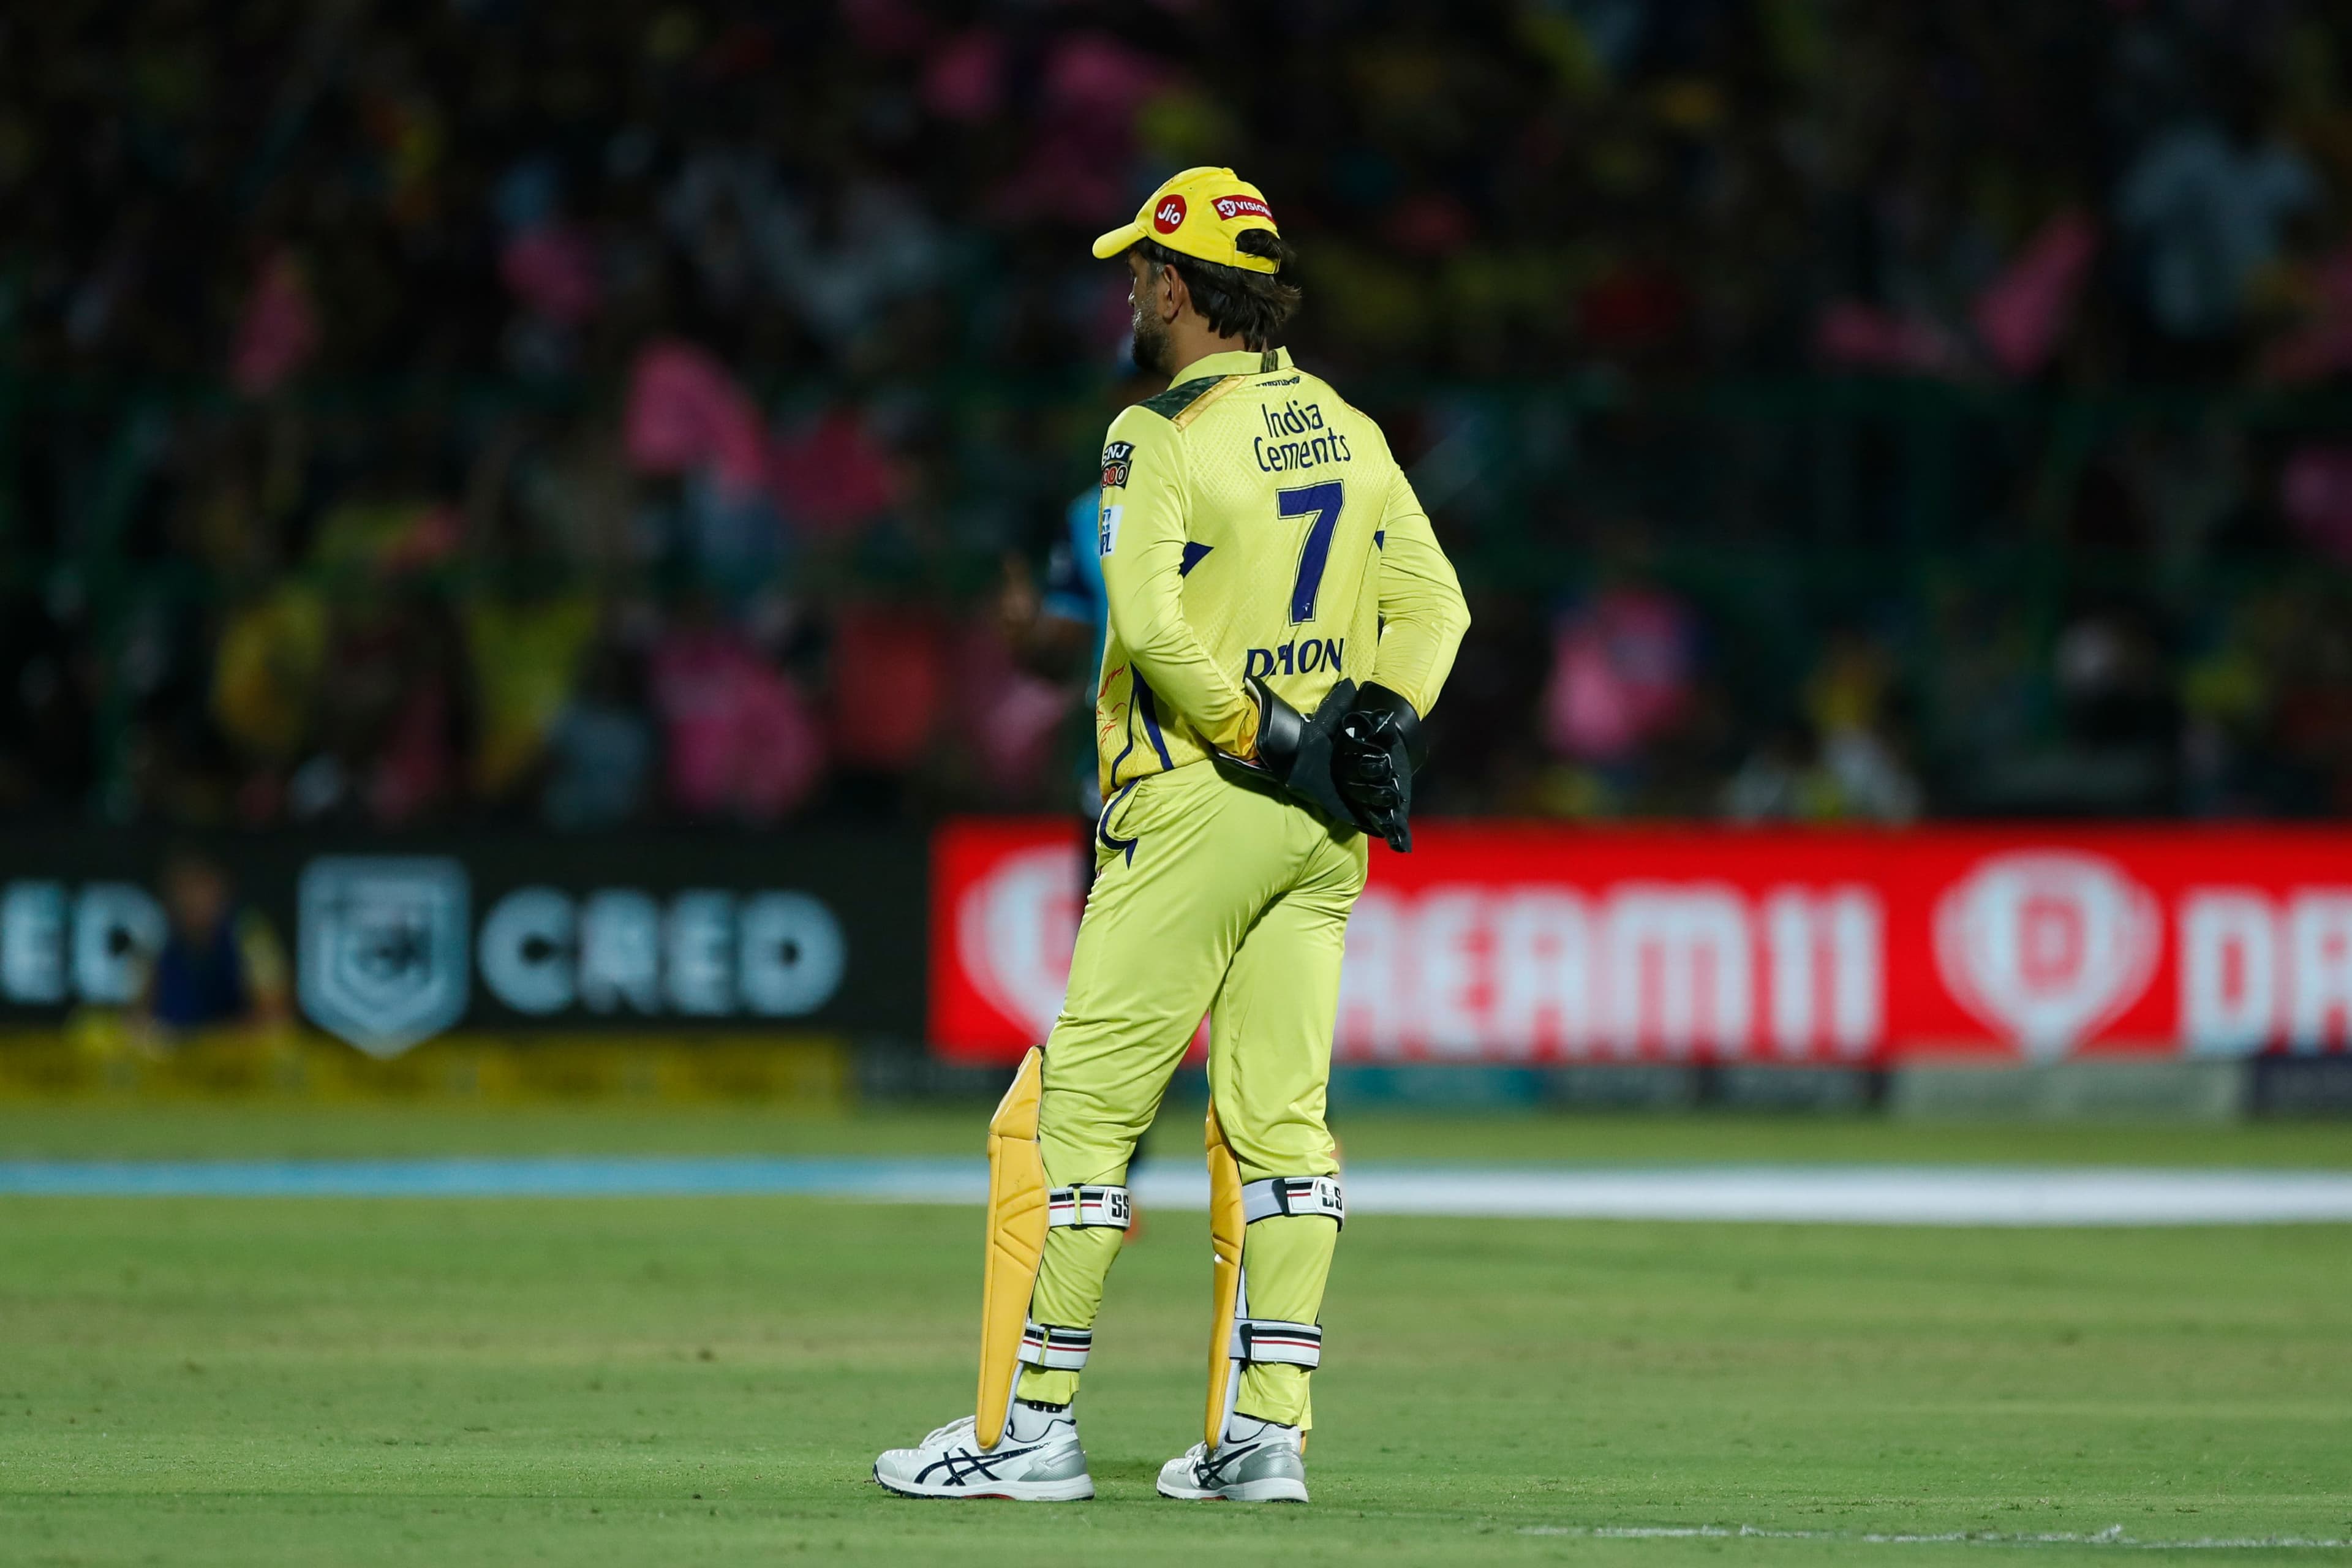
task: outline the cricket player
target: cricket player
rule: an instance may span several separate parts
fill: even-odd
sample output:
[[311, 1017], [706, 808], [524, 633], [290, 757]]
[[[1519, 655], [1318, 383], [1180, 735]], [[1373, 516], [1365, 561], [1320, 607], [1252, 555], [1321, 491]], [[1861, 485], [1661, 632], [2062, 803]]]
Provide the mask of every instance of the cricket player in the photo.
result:
[[878, 1482], [910, 1496], [1070, 1500], [1095, 1495], [1073, 1409], [1106, 1279], [1127, 1224], [1127, 1165], [1204, 1012], [1210, 1019], [1208, 1149], [1214, 1265], [1202, 1440], [1162, 1468], [1157, 1488], [1171, 1499], [1305, 1501], [1310, 1375], [1321, 1360], [1320, 1302], [1344, 1208], [1325, 1104], [1345, 927], [1366, 876], [1368, 832], [1403, 850], [1422, 731], [1469, 620], [1454, 574], [1378, 426], [1278, 346], [1300, 293], [1286, 278], [1292, 257], [1262, 192], [1223, 167], [1180, 173], [1093, 250], [1129, 268], [1138, 361], [1171, 376], [1171, 385], [1115, 418], [1104, 450], [1095, 543], [1110, 607], [1096, 714], [1103, 805], [1096, 825], [1095, 863], [1064, 1006], [1045, 1047], [1027, 1055], [989, 1127], [991, 1184], [977, 1411], [876, 1460]]

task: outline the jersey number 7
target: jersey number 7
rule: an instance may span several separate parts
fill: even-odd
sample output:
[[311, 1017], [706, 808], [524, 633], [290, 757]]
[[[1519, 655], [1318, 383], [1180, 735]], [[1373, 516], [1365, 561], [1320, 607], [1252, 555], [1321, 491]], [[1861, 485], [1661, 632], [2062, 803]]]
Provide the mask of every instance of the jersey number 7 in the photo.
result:
[[1309, 518], [1290, 603], [1290, 622], [1295, 625], [1313, 620], [1321, 581], [1328, 565], [1331, 540], [1344, 504], [1342, 482], [1335, 480], [1276, 492], [1278, 516], [1286, 519], [1304, 517]]

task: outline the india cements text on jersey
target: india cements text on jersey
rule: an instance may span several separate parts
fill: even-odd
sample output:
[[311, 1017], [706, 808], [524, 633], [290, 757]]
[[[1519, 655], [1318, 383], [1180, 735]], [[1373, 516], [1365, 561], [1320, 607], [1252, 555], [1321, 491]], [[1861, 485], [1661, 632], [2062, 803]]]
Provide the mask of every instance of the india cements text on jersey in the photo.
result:
[[1111, 612], [1096, 708], [1097, 751], [1105, 797], [1141, 777], [1202, 760], [1213, 750], [1247, 756], [1255, 750], [1256, 714], [1242, 682], [1255, 674], [1300, 711], [1310, 711], [1339, 677], [1387, 685], [1425, 715], [1448, 671], [1468, 617], [1455, 576], [1377, 425], [1279, 350], [1213, 353], [1185, 368], [1167, 391], [1123, 411], [1109, 427], [1096, 540]]

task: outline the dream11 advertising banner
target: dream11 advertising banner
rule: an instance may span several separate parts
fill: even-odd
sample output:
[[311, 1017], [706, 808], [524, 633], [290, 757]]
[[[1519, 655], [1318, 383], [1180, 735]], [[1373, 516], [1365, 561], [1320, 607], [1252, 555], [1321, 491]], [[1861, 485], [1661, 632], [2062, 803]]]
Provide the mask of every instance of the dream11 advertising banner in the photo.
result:
[[[1373, 847], [1370, 881], [1350, 922], [1335, 1043], [1337, 1059], [1560, 1063], [1635, 1060], [1868, 1064], [1932, 1055], [2046, 1062], [2073, 1057], [2243, 1056], [2275, 1049], [2344, 1051], [2352, 1034], [2352, 834], [2322, 830], [2189, 827], [1861, 830], [1610, 829], [1436, 823], [1416, 826], [1412, 855]], [[1078, 836], [1063, 822], [965, 821], [944, 827], [933, 845], [930, 1037], [961, 1061], [1007, 1062], [1046, 1035], [1060, 1001], [1083, 890]]]

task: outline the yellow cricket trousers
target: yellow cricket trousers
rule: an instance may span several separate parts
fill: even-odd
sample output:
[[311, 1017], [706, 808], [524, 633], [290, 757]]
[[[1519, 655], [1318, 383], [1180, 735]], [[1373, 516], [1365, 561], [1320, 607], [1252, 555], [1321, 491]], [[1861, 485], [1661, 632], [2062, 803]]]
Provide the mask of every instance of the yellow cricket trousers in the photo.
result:
[[[1304, 809], [1226, 778], [1206, 762], [1140, 779], [1109, 801], [1097, 832], [1097, 871], [1079, 927], [1066, 998], [1045, 1050], [1038, 1142], [1051, 1184], [1123, 1184], [1128, 1164], [1204, 1013], [1211, 1016], [1210, 1093], [1244, 1180], [1338, 1173], [1325, 1106], [1346, 924], [1366, 877], [1367, 845], [1360, 834], [1335, 832]], [[1253, 1316], [1317, 1321], [1338, 1227], [1328, 1216], [1282, 1215], [1247, 1226], [1243, 1259]], [[1047, 1234], [1031, 1311], [1038, 1322], [1091, 1329], [1122, 1237], [1117, 1229], [1057, 1227]], [[1249, 1365], [1234, 1407], [1243, 1414], [1297, 1426], [1307, 1405], [1307, 1372], [1287, 1364]], [[1020, 1397], [1059, 1405], [1075, 1395], [1078, 1373], [1030, 1367], [1022, 1373]]]

